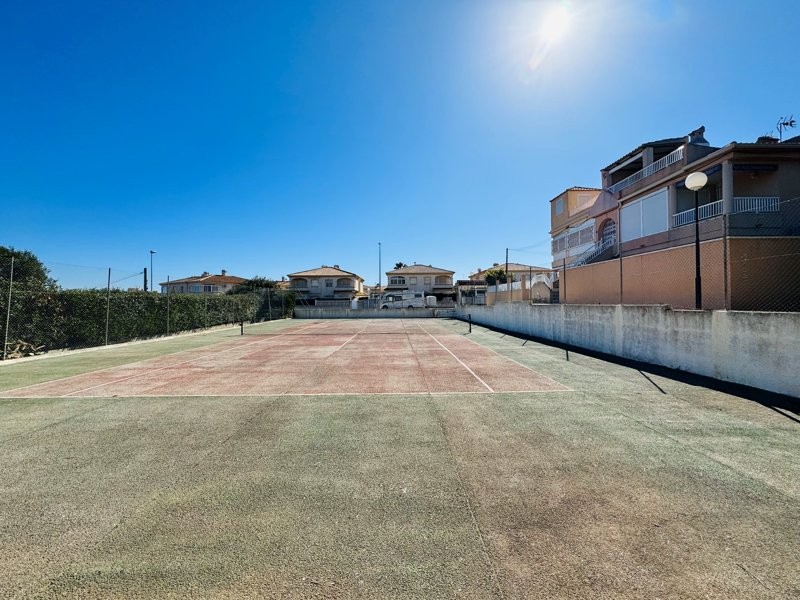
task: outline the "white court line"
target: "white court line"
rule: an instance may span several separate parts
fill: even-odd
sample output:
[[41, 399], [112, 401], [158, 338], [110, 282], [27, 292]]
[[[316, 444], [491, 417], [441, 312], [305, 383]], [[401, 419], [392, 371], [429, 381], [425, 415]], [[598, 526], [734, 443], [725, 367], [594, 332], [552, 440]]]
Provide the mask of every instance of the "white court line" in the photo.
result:
[[452, 356], [471, 374], [483, 385], [487, 388], [490, 392], [495, 393], [493, 389], [460, 359], [451, 351], [445, 346], [435, 337], [430, 333], [422, 327], [422, 325], [417, 324], [418, 327], [427, 334]]
[[[575, 391], [568, 389], [558, 389], [556, 390], [535, 390], [495, 391], [491, 392], [470, 390], [466, 391], [454, 391], [432, 392], [425, 391], [413, 392], [369, 392], [365, 393], [345, 392], [321, 392], [301, 393], [282, 392], [255, 394], [170, 394], [121, 396], [117, 399], [168, 398], [195, 398], [199, 399], [212, 398], [262, 398], [267, 399], [271, 398], [300, 397], [327, 397], [334, 396], [338, 397], [345, 396], [349, 397], [378, 396], [438, 396], [461, 395], [475, 395], [534, 394], [563, 393]], [[74, 396], [69, 398], [95, 400], [98, 396]]]
[[563, 384], [537, 371], [530, 367], [519, 362], [492, 349], [482, 345], [466, 336], [461, 337], [471, 343], [476, 345], [493, 353], [522, 367], [543, 378], [546, 379], [555, 384], [567, 388]]

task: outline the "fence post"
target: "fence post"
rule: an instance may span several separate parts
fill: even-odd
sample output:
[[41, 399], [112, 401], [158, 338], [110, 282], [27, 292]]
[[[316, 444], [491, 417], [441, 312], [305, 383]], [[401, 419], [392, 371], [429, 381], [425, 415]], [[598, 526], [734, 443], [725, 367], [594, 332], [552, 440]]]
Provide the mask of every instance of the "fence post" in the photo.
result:
[[8, 335], [10, 320], [10, 316], [12, 296], [13, 277], [14, 265], [14, 257], [12, 253], [11, 260], [9, 283], [8, 300], [4, 338], [2, 355], [2, 359], [5, 360], [7, 355]]
[[105, 345], [108, 346], [109, 330], [110, 308], [110, 296], [111, 274], [111, 269], [109, 266], [108, 270], [107, 291], [107, 309], [106, 313], [105, 334]]
[[729, 293], [728, 288], [729, 272], [727, 238], [728, 225], [727, 214], [723, 213], [723, 277], [724, 309], [729, 311]]
[[166, 294], [167, 298], [167, 318], [166, 335], [169, 336], [170, 332], [170, 285], [169, 287], [170, 278], [168, 274], [167, 281], [167, 290]]

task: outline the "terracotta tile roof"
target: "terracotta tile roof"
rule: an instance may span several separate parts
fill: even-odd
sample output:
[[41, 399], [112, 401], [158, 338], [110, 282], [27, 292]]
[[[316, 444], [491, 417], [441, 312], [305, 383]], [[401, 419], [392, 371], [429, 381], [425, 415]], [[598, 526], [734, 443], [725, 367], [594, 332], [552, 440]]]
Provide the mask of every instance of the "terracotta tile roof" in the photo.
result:
[[448, 274], [452, 275], [456, 272], [427, 265], [421, 265], [415, 264], [386, 272], [387, 275], [426, 274], [431, 273]]
[[289, 278], [298, 277], [333, 277], [352, 276], [357, 278], [363, 282], [363, 278], [356, 274], [351, 272], [345, 271], [335, 266], [331, 267], [322, 265], [322, 267], [310, 270], [288, 274]]
[[210, 285], [221, 285], [225, 284], [236, 285], [243, 283], [248, 279], [231, 275], [211, 274], [205, 273], [202, 275], [197, 275], [179, 279], [159, 283], [161, 286], [177, 284], [200, 283]]

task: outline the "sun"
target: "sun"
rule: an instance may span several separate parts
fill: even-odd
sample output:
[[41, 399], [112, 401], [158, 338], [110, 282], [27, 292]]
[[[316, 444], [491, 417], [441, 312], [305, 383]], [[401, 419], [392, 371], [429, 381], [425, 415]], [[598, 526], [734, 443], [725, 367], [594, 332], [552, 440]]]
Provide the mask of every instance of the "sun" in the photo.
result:
[[569, 29], [572, 18], [572, 16], [566, 6], [559, 4], [551, 9], [545, 16], [540, 29], [540, 34], [545, 42], [549, 45], [553, 44], [563, 38]]

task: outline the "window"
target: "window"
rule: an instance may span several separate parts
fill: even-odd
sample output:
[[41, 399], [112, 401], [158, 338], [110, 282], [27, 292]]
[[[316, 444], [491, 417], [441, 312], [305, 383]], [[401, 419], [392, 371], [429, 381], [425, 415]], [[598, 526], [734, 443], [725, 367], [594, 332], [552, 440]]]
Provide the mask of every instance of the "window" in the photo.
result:
[[449, 277], [445, 276], [437, 276], [436, 279], [436, 284], [439, 285], [451, 285], [451, 281]]
[[390, 285], [405, 285], [405, 277], [401, 276], [392, 276], [394, 277], [390, 277], [389, 282]]
[[563, 199], [560, 198], [556, 201], [555, 206], [555, 215], [559, 215], [563, 213]]
[[319, 287], [319, 280], [315, 279], [314, 279], [312, 280], [311, 281], [311, 286], [314, 287]]
[[570, 248], [573, 248], [579, 246], [579, 233], [577, 232], [573, 232], [568, 235], [568, 244]]
[[593, 239], [593, 227], [586, 227], [579, 231], [580, 244], [583, 245], [583, 244], [592, 243]]
[[331, 279], [326, 279], [325, 282], [325, 287], [328, 288], [332, 288], [334, 284], [333, 280]]
[[191, 291], [195, 293], [199, 293], [201, 290], [201, 286], [197, 285], [193, 285], [191, 289]]
[[409, 280], [409, 284], [414, 285], [418, 284], [417, 283], [417, 277], [410, 277]]
[[577, 193], [576, 203], [574, 209], [575, 213], [588, 208], [592, 205], [594, 196], [592, 193]]
[[620, 217], [620, 241], [628, 241], [668, 230], [669, 226], [667, 189], [665, 188], [622, 207]]
[[426, 276], [425, 278], [424, 276], [424, 284], [426, 285], [430, 285], [431, 283], [431, 278], [430, 276]]

